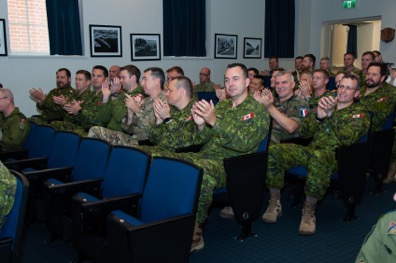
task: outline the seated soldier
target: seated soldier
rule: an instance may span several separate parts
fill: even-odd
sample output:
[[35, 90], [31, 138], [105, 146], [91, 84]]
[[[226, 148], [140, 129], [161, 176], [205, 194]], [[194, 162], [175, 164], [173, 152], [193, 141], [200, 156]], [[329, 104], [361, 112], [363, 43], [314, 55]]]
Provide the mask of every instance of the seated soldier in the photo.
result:
[[[140, 76], [141, 75], [140, 71], [136, 66], [132, 65], [126, 65], [120, 69], [119, 78], [115, 77], [112, 81], [111, 88], [106, 80], [103, 84], [102, 87], [103, 100], [99, 108], [99, 120], [106, 128], [117, 131], [122, 131], [122, 120], [127, 113], [127, 109], [125, 105], [125, 100], [126, 96], [125, 93], [133, 97], [139, 94], [145, 97], [143, 89], [139, 84]], [[95, 126], [90, 129], [91, 133], [101, 132], [97, 130], [104, 128], [99, 126]], [[117, 92], [118, 88], [114, 88], [121, 85], [125, 92]]]
[[[282, 71], [273, 76], [275, 79], [275, 88], [278, 98], [274, 99], [273, 95], [268, 89], [264, 89], [262, 92], [258, 91], [255, 92], [254, 97], [258, 102], [264, 106], [272, 118], [272, 128], [270, 141], [270, 145], [280, 143], [281, 140], [300, 136], [299, 129], [301, 123], [303, 119], [308, 113], [308, 102], [299, 98], [299, 97], [294, 94], [293, 89], [295, 84], [293, 76], [290, 72]], [[226, 207], [219, 212], [219, 216], [226, 219], [233, 219], [234, 217], [233, 211], [231, 207]]]
[[125, 104], [128, 110], [122, 121], [122, 126], [123, 132], [116, 131], [105, 128], [102, 128], [95, 131], [90, 131], [88, 134], [89, 137], [98, 138], [109, 142], [114, 145], [138, 146], [138, 141], [148, 139], [149, 130], [156, 120], [153, 108], [154, 101], [157, 97], [163, 101], [167, 98], [162, 90], [165, 79], [165, 75], [162, 69], [155, 67], [145, 69], [141, 84], [145, 93], [148, 97], [144, 99], [140, 96], [131, 97], [130, 95], [126, 94]]
[[269, 125], [269, 115], [265, 110], [253, 97], [248, 95], [248, 89], [249, 81], [247, 73], [247, 68], [242, 64], [235, 63], [228, 66], [225, 75], [225, 85], [230, 99], [226, 99], [218, 103], [215, 108], [213, 103], [202, 100], [194, 104], [192, 113], [195, 124], [194, 131], [190, 133], [186, 132], [183, 136], [194, 144], [205, 144], [199, 153], [175, 153], [168, 151], [156, 152], [154, 155], [168, 156], [189, 161], [203, 168], [204, 170], [192, 244], [191, 251], [202, 249], [204, 245], [202, 234], [202, 227], [207, 215], [208, 209], [211, 204], [213, 192], [216, 187], [224, 187], [225, 183], [225, 173], [223, 165], [223, 159], [234, 156], [256, 152], [260, 142], [265, 136], [268, 131]]
[[163, 90], [167, 98], [167, 102], [163, 102], [160, 98], [156, 98], [153, 106], [156, 119], [156, 123], [151, 128], [149, 132], [149, 140], [155, 145], [154, 147], [146, 146], [140, 146], [139, 148], [151, 153], [157, 151], [168, 150], [172, 151], [178, 148], [190, 146], [192, 142], [187, 138], [186, 140], [185, 136], [187, 132], [191, 132], [195, 129], [195, 125], [192, 119], [191, 112], [192, 106], [195, 102], [192, 98], [192, 84], [190, 79], [183, 76], [179, 76], [170, 81], [169, 86]]
[[280, 201], [281, 196], [280, 191], [284, 185], [284, 175], [287, 170], [296, 166], [306, 166], [308, 171], [305, 186], [306, 199], [304, 203], [299, 233], [303, 235], [313, 235], [316, 231], [316, 225], [315, 210], [317, 201], [323, 198], [329, 185], [331, 174], [335, 172], [337, 167], [334, 151], [337, 147], [348, 146], [357, 142], [363, 136], [367, 133], [370, 125], [370, 119], [365, 108], [358, 104], [354, 104], [354, 98], [359, 95], [359, 77], [352, 74], [346, 74], [342, 80], [338, 90], [338, 95], [335, 99], [334, 96], [324, 97], [320, 100], [316, 114], [312, 112], [301, 124], [300, 132], [302, 137], [313, 138], [312, 142], [307, 146], [303, 146], [292, 144], [279, 144], [271, 146], [269, 151], [267, 177], [266, 180], [267, 185], [270, 190], [270, 197], [269, 204], [262, 218], [265, 223], [275, 223], [282, 214], [282, 209]]
[[0, 160], [0, 217], [0, 232], [5, 221], [13, 206], [14, 202], [17, 185], [17, 182], [15, 176], [11, 174], [9, 170], [4, 165]]
[[36, 103], [37, 109], [41, 111], [40, 115], [31, 117], [32, 121], [38, 124], [47, 124], [55, 120], [63, 120], [66, 114], [60, 101], [53, 98], [57, 97], [62, 98], [66, 101], [70, 99], [72, 94], [74, 90], [71, 86], [71, 74], [69, 70], [65, 68], [60, 68], [56, 73], [56, 88], [51, 90], [46, 96], [41, 89], [36, 89], [34, 88], [29, 91], [30, 96]]
[[2, 113], [2, 117], [0, 123], [0, 131], [1, 135], [0, 142], [0, 150], [3, 151], [15, 150], [22, 149], [30, 130], [30, 124], [28, 120], [25, 115], [20, 112], [18, 107], [15, 107], [13, 94], [10, 89], [4, 88], [0, 88], [0, 112]]
[[193, 90], [194, 92], [194, 97], [197, 98], [197, 92], [215, 92], [215, 90], [213, 86], [215, 84], [211, 81], [210, 76], [210, 69], [206, 67], [202, 68], [199, 74], [199, 78], [200, 82], [199, 84], [195, 85]]

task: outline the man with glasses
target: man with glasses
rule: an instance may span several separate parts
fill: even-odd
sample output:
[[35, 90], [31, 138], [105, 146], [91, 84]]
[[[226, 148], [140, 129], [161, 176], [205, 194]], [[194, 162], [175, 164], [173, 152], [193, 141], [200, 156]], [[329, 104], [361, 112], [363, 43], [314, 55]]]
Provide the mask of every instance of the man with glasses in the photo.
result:
[[206, 67], [205, 67], [203, 68], [202, 68], [199, 74], [199, 77], [200, 83], [194, 86], [194, 97], [196, 97], [197, 92], [215, 92], [215, 90], [213, 86], [215, 84], [211, 81], [210, 76], [210, 69]]
[[316, 225], [315, 210], [317, 201], [323, 198], [329, 185], [331, 174], [335, 172], [337, 168], [337, 162], [335, 158], [334, 150], [338, 147], [342, 147], [351, 145], [355, 143], [368, 132], [370, 124], [370, 119], [367, 112], [363, 106], [354, 103], [354, 98], [359, 95], [359, 77], [353, 74], [346, 74], [342, 80], [338, 89], [338, 94], [336, 98], [332, 96], [322, 97], [318, 104], [317, 113], [312, 113], [302, 121], [300, 132], [301, 136], [308, 138], [313, 137], [312, 142], [308, 146], [304, 146], [293, 144], [279, 144], [271, 146], [269, 150], [268, 166], [266, 182], [270, 192], [270, 196], [269, 205], [262, 218], [265, 223], [275, 223], [282, 214], [282, 208], [280, 202], [280, 191], [284, 185], [284, 175], [287, 170], [296, 166], [303, 166], [307, 167], [308, 174], [304, 190], [306, 195], [306, 199], [304, 203], [299, 231], [300, 235], [313, 235], [316, 231]]
[[1, 132], [0, 139], [0, 150], [3, 151], [17, 150], [22, 148], [28, 135], [30, 129], [30, 125], [28, 120], [25, 115], [20, 112], [18, 107], [15, 107], [13, 94], [10, 90], [6, 88], [2, 88], [0, 91], [0, 111], [3, 115], [0, 124]]

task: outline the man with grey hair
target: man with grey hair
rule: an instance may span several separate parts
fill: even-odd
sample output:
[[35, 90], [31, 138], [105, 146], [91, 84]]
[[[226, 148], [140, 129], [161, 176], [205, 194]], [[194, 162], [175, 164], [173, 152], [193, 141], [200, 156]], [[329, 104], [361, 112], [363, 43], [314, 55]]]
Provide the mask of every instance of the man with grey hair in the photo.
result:
[[0, 150], [5, 151], [21, 149], [28, 135], [30, 129], [30, 125], [28, 120], [25, 115], [20, 112], [18, 107], [15, 107], [13, 94], [10, 90], [6, 88], [2, 88], [0, 91], [0, 111], [3, 115], [0, 124], [1, 131], [2, 135], [0, 141]]

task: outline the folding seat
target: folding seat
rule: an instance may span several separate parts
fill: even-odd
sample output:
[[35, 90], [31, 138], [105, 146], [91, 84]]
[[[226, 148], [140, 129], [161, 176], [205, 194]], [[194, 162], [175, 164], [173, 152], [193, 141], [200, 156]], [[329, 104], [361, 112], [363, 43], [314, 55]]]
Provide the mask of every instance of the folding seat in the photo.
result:
[[0, 152], [0, 160], [5, 161], [10, 161], [18, 159], [22, 159], [40, 157], [48, 157], [54, 137], [56, 132], [55, 129], [49, 126], [39, 125], [35, 128], [35, 124], [32, 125], [33, 129], [30, 131], [24, 147], [23, 149], [19, 150]]
[[[86, 192], [93, 195], [98, 195], [101, 190], [101, 185], [107, 164], [111, 147], [108, 143], [102, 140], [90, 138], [82, 138], [74, 165], [70, 173], [70, 167], [64, 168], [56, 168], [43, 172], [49, 179], [43, 183], [43, 198], [45, 206], [46, 220], [47, 227], [52, 231], [53, 237], [57, 234], [64, 237], [63, 225], [64, 221], [64, 216], [70, 217], [71, 199], [75, 192]], [[51, 178], [51, 173], [55, 174], [56, 178]], [[40, 171], [37, 171], [37, 176], [40, 177]], [[70, 234], [69, 231], [65, 232]]]
[[78, 151], [81, 138], [79, 135], [71, 132], [57, 131], [50, 150], [49, 156], [18, 160], [4, 163], [9, 169], [20, 171], [29, 180], [30, 186], [28, 204], [28, 217], [30, 221], [43, 220], [43, 216], [39, 216], [37, 210], [41, 208], [39, 200], [41, 197], [43, 182], [51, 176], [54, 176], [54, 168], [62, 167], [62, 174], [66, 173], [65, 169], [67, 169], [68, 173], [71, 173]]
[[103, 250], [101, 246], [104, 240], [106, 217], [112, 211], [126, 206], [130, 204], [130, 200], [124, 197], [134, 194], [142, 194], [150, 166], [151, 156], [144, 152], [135, 148], [120, 146], [114, 146], [111, 151], [102, 186], [102, 191], [100, 195], [96, 197], [86, 193], [77, 193], [73, 196], [72, 203], [72, 240], [74, 246], [80, 254], [80, 260], [88, 258], [99, 262], [102, 257]]
[[107, 218], [106, 231], [108, 254], [107, 262], [188, 262], [190, 251], [198, 199], [200, 191], [202, 176], [202, 169], [184, 161], [162, 157], [153, 157], [150, 169], [143, 195], [137, 195], [133, 200], [129, 197], [132, 203], [126, 209], [137, 208], [138, 213], [128, 214], [122, 209], [113, 211]]
[[24, 224], [25, 211], [28, 197], [28, 193], [29, 185], [28, 181], [23, 175], [16, 171], [10, 170], [11, 173], [16, 176], [17, 182], [17, 187], [15, 197], [14, 205], [5, 222], [0, 232], [0, 254], [1, 262], [5, 263], [18, 262], [22, 262], [22, 238], [23, 234]]
[[[226, 188], [220, 188], [215, 190], [213, 198], [218, 200], [222, 195], [224, 200], [229, 199], [237, 222], [242, 228], [240, 235], [235, 239], [242, 240], [255, 235], [251, 231], [252, 222], [258, 219], [260, 215], [265, 187], [265, 182], [267, 167], [268, 151], [272, 127], [271, 125], [265, 138], [262, 140], [256, 153], [242, 155], [224, 159], [224, 166], [227, 177], [226, 180]], [[224, 194], [227, 197], [224, 199]]]

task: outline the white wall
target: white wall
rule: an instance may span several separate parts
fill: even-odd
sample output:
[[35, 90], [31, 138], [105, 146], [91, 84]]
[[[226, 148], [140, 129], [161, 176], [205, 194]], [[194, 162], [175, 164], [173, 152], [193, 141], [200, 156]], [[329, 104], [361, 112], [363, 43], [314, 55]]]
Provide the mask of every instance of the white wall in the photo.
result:
[[[181, 65], [187, 74], [193, 81], [198, 82], [198, 73], [201, 67], [206, 66], [212, 68], [212, 79], [218, 83], [222, 83], [223, 74], [227, 64], [238, 61], [244, 63], [249, 67], [253, 66], [262, 69], [268, 69], [268, 59], [243, 59], [242, 46], [244, 37], [254, 37], [263, 38], [264, 28], [265, 0], [207, 0], [207, 26], [208, 30], [207, 47], [207, 58], [163, 58], [159, 61], [132, 62], [130, 58], [130, 33], [160, 33], [163, 40], [162, 29], [162, 0], [117, 0], [113, 1], [93, 0], [82, 0], [83, 12], [84, 48], [86, 53], [84, 57], [43, 56], [39, 57], [17, 56], [0, 57], [0, 82], [14, 91], [16, 103], [26, 115], [35, 114], [35, 105], [28, 97], [28, 90], [33, 87], [41, 87], [45, 92], [55, 87], [55, 71], [61, 67], [67, 67], [74, 73], [80, 69], [90, 69], [98, 63], [108, 67], [114, 64], [123, 65], [133, 63], [142, 70], [150, 66], [158, 66], [166, 69], [175, 65]], [[358, 0], [358, 7], [354, 10], [343, 10], [339, 0], [296, 0], [296, 21], [295, 56], [313, 52], [320, 59], [321, 33], [322, 21], [330, 21], [382, 15], [382, 27], [393, 27], [396, 23], [396, 18], [393, 13], [396, 8], [396, 1], [390, 0]], [[117, 25], [122, 25], [122, 34], [123, 58], [91, 58], [90, 53], [88, 28], [90, 24]], [[238, 60], [218, 59], [213, 59], [214, 33], [225, 33], [238, 35]], [[396, 47], [394, 42], [386, 44], [382, 42], [380, 48], [386, 61], [396, 61]], [[1, 0], [0, 5], [0, 17], [8, 20], [6, 0]], [[294, 59], [280, 59], [280, 66], [293, 70], [294, 64]]]

